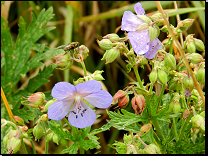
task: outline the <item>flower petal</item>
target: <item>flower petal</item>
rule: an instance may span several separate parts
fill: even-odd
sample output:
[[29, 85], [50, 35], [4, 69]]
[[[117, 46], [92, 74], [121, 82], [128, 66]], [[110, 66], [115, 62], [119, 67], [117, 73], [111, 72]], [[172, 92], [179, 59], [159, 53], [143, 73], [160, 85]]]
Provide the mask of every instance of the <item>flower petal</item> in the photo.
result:
[[91, 80], [87, 81], [88, 82], [78, 84], [75, 86], [78, 93], [80, 95], [83, 97], [90, 94], [94, 92], [99, 92], [97, 91], [101, 90], [102, 86], [101, 86], [100, 82], [99, 82], [95, 80]]
[[111, 94], [104, 90], [100, 90], [100, 91], [89, 95], [83, 98], [85, 100], [94, 106], [98, 108], [104, 109], [108, 108], [111, 104], [113, 100], [113, 96], [112, 98]]
[[150, 46], [149, 50], [145, 55], [145, 57], [149, 59], [153, 59], [155, 56], [158, 49], [163, 49], [162, 43], [160, 41], [157, 37], [151, 42], [150, 41]]
[[143, 9], [141, 3], [137, 2], [139, 3], [137, 3], [134, 5], [134, 9], [137, 15], [144, 15], [145, 14], [145, 10]]
[[[94, 123], [96, 119], [96, 115], [94, 111], [82, 100], [81, 99], [81, 103], [82, 107], [85, 107], [83, 108], [87, 110], [83, 112], [85, 113], [82, 113], [82, 116], [81, 113], [78, 113], [76, 118], [76, 116], [77, 115], [72, 112], [69, 113], [68, 120], [71, 125], [75, 127], [82, 128], [84, 128], [90, 126]], [[75, 109], [76, 104], [76, 102], [72, 108], [72, 110]]]
[[136, 30], [140, 24], [144, 23], [144, 22], [143, 20], [139, 18], [134, 14], [130, 11], [125, 11], [122, 18], [121, 26], [121, 30], [126, 31], [136, 31]]
[[62, 100], [67, 97], [72, 97], [75, 91], [75, 86], [70, 83], [66, 82], [60, 82], [56, 83], [52, 90], [51, 94], [53, 97], [54, 98], [60, 100]]
[[147, 52], [148, 52], [149, 48], [149, 44], [150, 40], [149, 33], [148, 29], [144, 30], [138, 31], [131, 31], [127, 33], [128, 35], [128, 37], [132, 46], [132, 47], [136, 53], [138, 55], [142, 55]]
[[57, 101], [51, 104], [48, 109], [48, 118], [54, 120], [60, 120], [62, 119], [68, 114], [71, 107], [74, 101], [72, 100], [69, 100], [65, 101]]

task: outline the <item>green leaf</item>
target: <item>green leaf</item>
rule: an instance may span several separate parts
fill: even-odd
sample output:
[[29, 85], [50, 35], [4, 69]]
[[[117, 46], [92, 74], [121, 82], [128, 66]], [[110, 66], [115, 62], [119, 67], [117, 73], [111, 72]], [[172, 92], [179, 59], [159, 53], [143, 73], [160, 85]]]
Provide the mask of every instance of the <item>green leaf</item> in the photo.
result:
[[62, 151], [62, 153], [76, 154], [77, 154], [78, 150], [78, 146], [79, 146], [77, 142], [74, 143], [68, 148]]
[[95, 136], [90, 133], [89, 135], [88, 133], [88, 137], [92, 142], [95, 146], [94, 147], [94, 148], [99, 149], [102, 147], [98, 144], [101, 144], [97, 141], [99, 138]]
[[95, 143], [91, 140], [81, 140], [83, 141], [79, 141], [78, 143], [81, 147], [85, 149], [85, 150], [92, 149], [96, 148], [96, 144], [93, 144]]
[[94, 135], [102, 132], [110, 129], [111, 125], [112, 124], [108, 123], [102, 126], [102, 127], [98, 129], [94, 129], [94, 130], [90, 132], [90, 135]]

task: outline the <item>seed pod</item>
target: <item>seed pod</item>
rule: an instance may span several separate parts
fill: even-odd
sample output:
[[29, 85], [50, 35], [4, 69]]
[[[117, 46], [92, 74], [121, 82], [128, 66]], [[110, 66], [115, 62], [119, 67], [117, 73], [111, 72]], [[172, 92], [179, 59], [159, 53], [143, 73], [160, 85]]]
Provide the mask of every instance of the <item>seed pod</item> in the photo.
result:
[[193, 54], [186, 55], [186, 59], [188, 59], [191, 63], [195, 64], [199, 64], [198, 63], [202, 62], [203, 59], [201, 55], [197, 53], [191, 53]]
[[167, 76], [166, 72], [158, 68], [158, 78], [160, 81], [162, 83], [166, 85], [167, 83]]
[[203, 42], [202, 41], [202, 40], [194, 38], [194, 44], [197, 50], [200, 51], [205, 51], [205, 47]]
[[171, 54], [167, 53], [164, 58], [165, 63], [172, 69], [176, 69], [176, 62], [175, 57]]
[[43, 128], [41, 126], [37, 125], [36, 125], [33, 130], [33, 135], [35, 136], [35, 140], [39, 139], [38, 140], [39, 142], [39, 140], [43, 135]]
[[12, 137], [12, 138], [8, 140], [7, 145], [7, 149], [9, 150], [7, 154], [14, 153], [15, 153], [20, 149], [21, 143], [20, 139], [15, 138], [17, 137]]
[[119, 36], [117, 34], [113, 33], [112, 33], [110, 34], [109, 34], [103, 37], [103, 39], [108, 39], [112, 41], [113, 42], [114, 41], [119, 42], [120, 40]]
[[198, 82], [199, 82], [204, 85], [205, 85], [205, 69], [203, 68], [199, 68], [201, 69], [197, 70], [196, 78]]
[[156, 82], [157, 78], [157, 73], [156, 68], [153, 68], [152, 72], [150, 73], [149, 78], [150, 82], [153, 84]]
[[109, 50], [112, 49], [113, 45], [111, 41], [108, 39], [102, 39], [101, 41], [97, 40], [98, 43], [101, 49], [105, 50]]
[[188, 90], [190, 93], [192, 91], [194, 87], [194, 83], [192, 78], [190, 77], [185, 77], [182, 81], [186, 90]]

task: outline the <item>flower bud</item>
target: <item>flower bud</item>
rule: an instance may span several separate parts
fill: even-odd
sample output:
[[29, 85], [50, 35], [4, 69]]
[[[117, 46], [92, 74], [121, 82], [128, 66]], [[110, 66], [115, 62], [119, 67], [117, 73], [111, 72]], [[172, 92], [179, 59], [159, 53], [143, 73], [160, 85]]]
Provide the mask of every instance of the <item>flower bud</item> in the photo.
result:
[[105, 58], [106, 62], [105, 64], [111, 63], [112, 62], [121, 55], [120, 54], [120, 53], [116, 47], [111, 48], [113, 49], [107, 50], [106, 51], [106, 52], [101, 60], [104, 60]]
[[203, 68], [201, 68], [197, 70], [196, 78], [198, 82], [204, 85], [205, 85], [205, 69]]
[[132, 143], [132, 139], [131, 135], [124, 134], [124, 135], [123, 139], [125, 144], [131, 144]]
[[51, 99], [53, 100], [49, 100], [46, 104], [44, 108], [43, 112], [47, 112], [50, 105], [56, 101], [58, 100], [56, 99]]
[[159, 154], [160, 152], [160, 148], [154, 144], [150, 144], [144, 148], [144, 154]]
[[190, 93], [192, 91], [194, 87], [194, 83], [192, 78], [190, 77], [185, 77], [182, 81], [186, 90], [188, 90]]
[[77, 48], [80, 52], [82, 56], [83, 59], [86, 59], [89, 53], [89, 49], [84, 45], [82, 45]]
[[125, 108], [129, 101], [129, 97], [127, 93], [125, 91], [121, 90], [120, 90], [114, 95], [113, 99], [112, 104], [114, 104], [118, 103], [118, 106], [116, 107]]
[[43, 128], [41, 126], [37, 125], [36, 125], [33, 130], [33, 134], [35, 137], [35, 142], [38, 138], [38, 142], [39, 140], [43, 135]]
[[179, 22], [178, 25], [180, 25], [180, 29], [183, 31], [188, 29], [189, 26], [191, 26], [194, 20], [195, 19], [186, 19], [184, 20]]
[[59, 138], [57, 134], [53, 134], [52, 138], [53, 142], [57, 144], [58, 146], [59, 144]]
[[103, 39], [108, 39], [112, 41], [113, 42], [119, 42], [120, 40], [119, 36], [117, 34], [113, 33], [109, 34], [103, 37]]
[[197, 53], [191, 53], [193, 54], [186, 55], [186, 59], [188, 59], [191, 63], [195, 64], [199, 64], [198, 63], [202, 62], [203, 59], [201, 55]]
[[195, 45], [192, 43], [191, 43], [187, 45], [187, 49], [189, 53], [195, 53], [196, 49]]
[[154, 27], [153, 26], [149, 26], [149, 32], [150, 38], [150, 42], [154, 40], [157, 36], [157, 29]]
[[47, 114], [43, 114], [41, 117], [42, 121], [48, 121], [48, 115]]
[[157, 78], [157, 73], [156, 68], [153, 68], [152, 72], [150, 73], [149, 78], [150, 82], [153, 84], [156, 82]]
[[162, 70], [159, 68], [158, 69], [158, 78], [160, 81], [162, 83], [166, 85], [167, 83], [167, 76], [166, 72]]
[[184, 110], [183, 115], [183, 119], [185, 119], [190, 115], [190, 111], [188, 110]]
[[51, 140], [52, 140], [53, 134], [54, 133], [49, 133], [48, 135], [47, 133], [46, 140], [47, 142]]
[[12, 138], [8, 140], [7, 145], [7, 149], [9, 150], [7, 154], [14, 153], [15, 153], [20, 149], [21, 143], [20, 139], [18, 139], [14, 137], [12, 137]]
[[140, 131], [136, 133], [136, 137], [139, 137], [143, 135], [144, 134], [148, 133], [152, 126], [152, 122], [151, 122], [147, 124], [146, 124], [141, 127]]
[[171, 90], [181, 90], [182, 85], [181, 84], [178, 78], [176, 77], [175, 77], [169, 81], [168, 89]]
[[178, 114], [181, 109], [181, 106], [179, 102], [178, 102], [174, 103], [174, 104], [172, 109], [173, 113]]
[[54, 59], [57, 61], [55, 63], [58, 67], [63, 68], [65, 69], [66, 67], [70, 68], [73, 63], [73, 60], [71, 60], [71, 57], [69, 53], [60, 53], [62, 54], [58, 54], [57, 56], [54, 56]]
[[75, 81], [73, 81], [73, 84], [76, 85], [82, 83], [84, 83], [84, 78], [80, 78]]
[[153, 14], [151, 17], [154, 21], [158, 20], [163, 18], [161, 13], [158, 12], [158, 13]]
[[92, 76], [94, 79], [95, 80], [100, 81], [105, 80], [101, 74], [103, 74], [101, 73], [105, 71], [101, 71], [97, 70], [92, 74]]
[[135, 15], [144, 21], [148, 24], [151, 24], [152, 22], [149, 17], [148, 17], [145, 15]]
[[31, 107], [38, 108], [39, 106], [43, 106], [45, 103], [45, 94], [41, 92], [37, 92], [28, 97], [27, 101], [32, 102], [29, 104]]
[[171, 54], [167, 53], [164, 58], [165, 63], [172, 69], [176, 69], [176, 62], [175, 57]]
[[138, 154], [136, 149], [134, 145], [130, 145], [127, 147], [127, 151], [126, 154]]
[[132, 103], [131, 101], [133, 109], [135, 110], [135, 114], [138, 114], [143, 112], [145, 105], [145, 99], [143, 95], [137, 95], [132, 99]]
[[113, 45], [113, 43], [108, 39], [102, 39], [101, 41], [97, 40], [98, 43], [101, 49], [105, 50], [109, 50], [112, 49]]
[[13, 120], [16, 124], [20, 125], [24, 125], [24, 120], [21, 118], [17, 116], [13, 116]]
[[194, 38], [193, 37], [194, 43], [194, 44], [197, 50], [200, 51], [205, 51], [205, 47], [203, 42], [202, 41], [202, 40]]
[[205, 131], [205, 122], [204, 118], [200, 115], [196, 115], [191, 118], [192, 125], [193, 127], [201, 129], [203, 131]]
[[15, 130], [10, 130], [8, 134], [6, 135], [8, 135], [8, 139], [12, 138], [13, 137], [18, 138], [22, 137], [21, 133], [19, 129]]

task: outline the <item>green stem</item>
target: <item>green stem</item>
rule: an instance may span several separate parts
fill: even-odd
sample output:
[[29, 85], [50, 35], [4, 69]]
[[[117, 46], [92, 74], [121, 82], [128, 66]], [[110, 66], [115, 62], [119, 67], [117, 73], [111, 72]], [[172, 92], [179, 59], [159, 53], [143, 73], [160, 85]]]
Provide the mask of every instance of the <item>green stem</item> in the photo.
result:
[[172, 53], [173, 49], [173, 40], [171, 38], [170, 47], [169, 53], [172, 54], [173, 52]]
[[37, 154], [35, 148], [33, 141], [32, 140], [30, 141], [32, 146], [33, 152], [33, 154]]
[[180, 134], [179, 139], [180, 142], [182, 138], [185, 130], [186, 129], [191, 117], [193, 116], [190, 114], [189, 117], [186, 118], [185, 120], [186, 120], [184, 124], [182, 123], [181, 129], [180, 132], [181, 130]]
[[178, 141], [178, 136], [177, 132], [175, 119], [177, 118], [173, 117], [172, 120], [173, 118], [173, 124], [174, 130], [176, 141], [177, 143]]
[[84, 149], [80, 146], [80, 154], [85, 154], [85, 153]]
[[84, 63], [84, 61], [82, 62], [80, 62], [84, 71], [84, 76], [87, 76], [86, 67]]
[[24, 143], [23, 138], [21, 140], [21, 145], [22, 143], [23, 150], [25, 154], [28, 154], [26, 147]]
[[152, 122], [154, 127], [156, 130], [157, 134], [161, 141], [165, 140], [164, 139], [164, 136], [163, 135], [160, 127], [157, 120], [153, 120]]
[[45, 154], [48, 154], [48, 141], [45, 141]]
[[158, 98], [159, 99], [158, 102], [157, 107], [158, 109], [158, 105], [159, 105], [165, 90], [165, 86], [166, 85], [162, 84], [162, 88], [160, 94]]
[[[144, 88], [141, 81], [138, 71], [137, 66], [134, 66], [133, 68], [138, 82], [141, 88], [144, 89]], [[130, 56], [128, 54], [127, 56], [129, 60], [132, 65], [134, 64]]]
[[150, 84], [149, 94], [151, 95], [152, 94], [153, 84]]
[[67, 123], [70, 128], [71, 130], [72, 128], [72, 127], [66, 118], [63, 118], [63, 120]]

